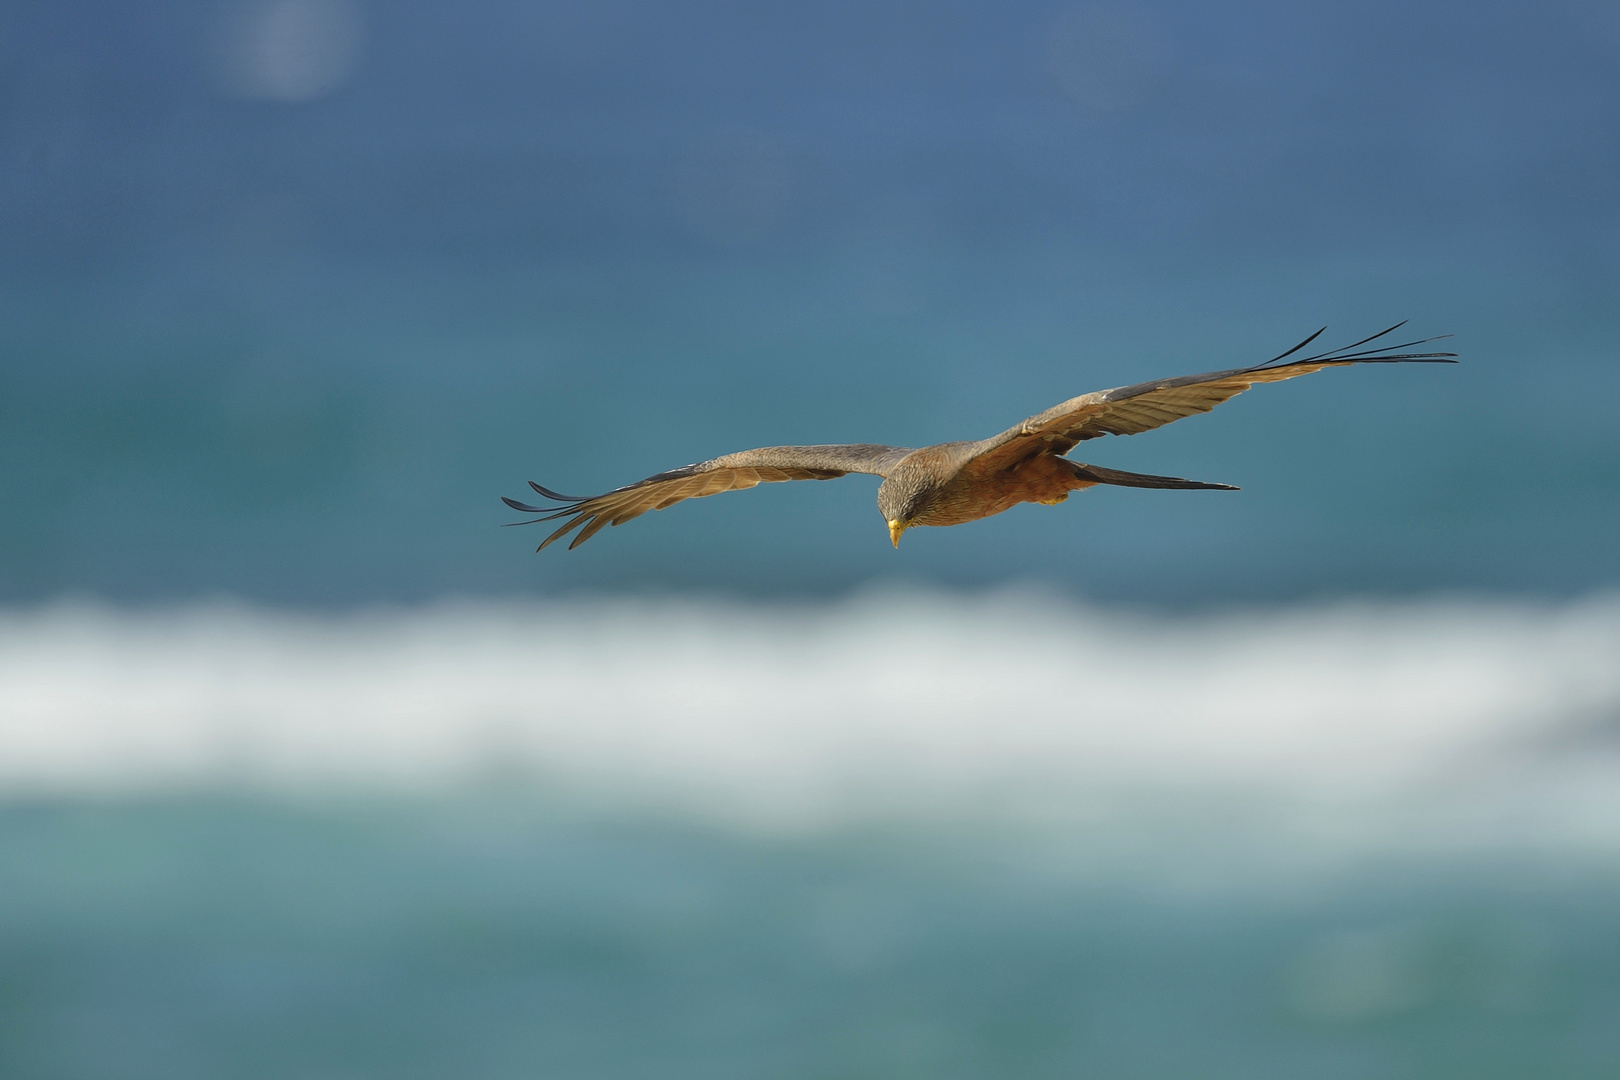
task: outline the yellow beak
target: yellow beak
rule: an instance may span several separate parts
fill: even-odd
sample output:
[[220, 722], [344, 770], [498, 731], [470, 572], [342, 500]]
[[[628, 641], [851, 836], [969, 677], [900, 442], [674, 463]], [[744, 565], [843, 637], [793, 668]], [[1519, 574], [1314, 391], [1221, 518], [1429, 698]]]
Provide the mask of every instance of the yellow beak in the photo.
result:
[[908, 525], [896, 520], [889, 520], [888, 524], [892, 542], [895, 548], [898, 548], [901, 535], [906, 529]]

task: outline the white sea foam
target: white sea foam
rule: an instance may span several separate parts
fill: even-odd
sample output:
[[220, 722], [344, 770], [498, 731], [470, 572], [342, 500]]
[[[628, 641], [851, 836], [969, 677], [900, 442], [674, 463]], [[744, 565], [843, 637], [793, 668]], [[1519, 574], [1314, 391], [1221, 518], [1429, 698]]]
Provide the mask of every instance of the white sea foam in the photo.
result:
[[413, 610], [327, 616], [221, 605], [143, 612], [67, 603], [0, 614], [0, 793], [17, 795], [230, 786], [300, 789], [380, 784], [424, 788], [530, 775], [568, 788], [763, 821], [840, 821], [887, 815], [1201, 814], [1238, 805], [1267, 820], [1451, 837], [1620, 849], [1620, 598], [1550, 606], [1477, 601], [1352, 603], [1196, 616], [1155, 616], [1010, 593], [981, 598], [886, 593], [828, 606], [754, 606], [692, 601], [599, 601], [520, 606], [448, 604]]

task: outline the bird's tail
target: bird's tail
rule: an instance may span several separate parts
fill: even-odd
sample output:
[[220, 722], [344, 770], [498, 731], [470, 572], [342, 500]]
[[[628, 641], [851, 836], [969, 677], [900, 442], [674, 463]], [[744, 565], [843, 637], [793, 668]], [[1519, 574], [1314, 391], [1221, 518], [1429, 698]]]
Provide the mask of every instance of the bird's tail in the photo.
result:
[[1240, 490], [1231, 485], [1193, 481], [1180, 478], [1126, 472], [1072, 461], [1068, 463], [1074, 472], [1077, 479], [1093, 484], [1097, 483], [1118, 486], [1145, 488], [1176, 489]]

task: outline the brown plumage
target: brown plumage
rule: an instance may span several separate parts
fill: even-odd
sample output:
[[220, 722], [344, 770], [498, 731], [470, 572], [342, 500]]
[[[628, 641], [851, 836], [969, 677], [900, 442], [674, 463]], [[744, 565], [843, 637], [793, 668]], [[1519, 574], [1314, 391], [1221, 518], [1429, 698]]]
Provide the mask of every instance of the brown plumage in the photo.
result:
[[950, 526], [994, 515], [1023, 502], [1058, 504], [1071, 492], [1100, 484], [1152, 488], [1237, 490], [1232, 486], [1118, 471], [1068, 460], [1065, 455], [1082, 441], [1105, 435], [1132, 435], [1206, 411], [1259, 383], [1281, 381], [1332, 367], [1364, 363], [1455, 362], [1450, 352], [1401, 352], [1440, 338], [1354, 351], [1398, 329], [1404, 322], [1349, 346], [1279, 364], [1315, 340], [1321, 330], [1281, 355], [1251, 367], [1153, 381], [1081, 395], [1054, 406], [987, 440], [944, 443], [918, 449], [869, 444], [768, 447], [740, 452], [664, 472], [595, 497], [563, 496], [530, 481], [531, 488], [556, 505], [541, 508], [503, 497], [505, 503], [518, 511], [545, 515], [529, 522], [568, 519], [539, 546], [538, 551], [578, 528], [571, 550], [602, 529], [681, 501], [778, 481], [835, 478], [855, 471], [885, 477], [876, 496], [896, 547], [903, 530], [916, 525]]

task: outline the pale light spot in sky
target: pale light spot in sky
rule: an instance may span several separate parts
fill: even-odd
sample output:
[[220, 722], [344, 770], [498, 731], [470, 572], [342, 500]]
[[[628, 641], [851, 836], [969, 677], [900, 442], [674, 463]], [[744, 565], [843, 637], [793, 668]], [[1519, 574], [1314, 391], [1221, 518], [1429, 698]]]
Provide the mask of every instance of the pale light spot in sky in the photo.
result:
[[364, 36], [364, 14], [356, 0], [249, 0], [226, 7], [220, 13], [212, 40], [214, 70], [222, 90], [233, 96], [261, 100], [300, 102], [315, 100], [337, 89], [353, 74], [361, 55]]

